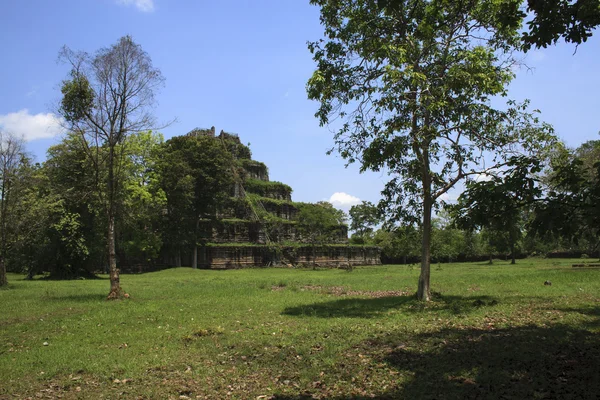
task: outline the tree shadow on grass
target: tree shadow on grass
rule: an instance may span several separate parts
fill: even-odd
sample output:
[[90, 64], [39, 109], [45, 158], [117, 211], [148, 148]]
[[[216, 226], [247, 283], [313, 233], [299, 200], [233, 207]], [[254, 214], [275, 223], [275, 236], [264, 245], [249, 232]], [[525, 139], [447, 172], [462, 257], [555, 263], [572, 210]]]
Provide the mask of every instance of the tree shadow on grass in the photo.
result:
[[489, 296], [435, 296], [434, 301], [427, 303], [418, 301], [415, 296], [390, 296], [375, 298], [346, 298], [325, 302], [289, 307], [283, 310], [282, 314], [291, 316], [333, 318], [341, 317], [372, 318], [393, 309], [408, 313], [414, 313], [428, 310], [443, 311], [448, 311], [454, 314], [465, 314], [481, 307], [488, 307], [497, 305], [499, 301]]
[[[554, 325], [549, 327], [531, 326], [513, 327], [493, 330], [479, 329], [444, 329], [433, 333], [409, 335], [405, 332], [394, 333], [373, 338], [362, 343], [356, 351], [372, 357], [372, 365], [384, 365], [405, 381], [394, 384], [394, 377], [384, 375], [388, 387], [376, 381], [363, 383], [368, 395], [336, 394], [317, 398], [340, 399], [518, 399], [600, 399], [600, 336], [587, 330], [567, 325]], [[360, 370], [354, 371], [347, 362], [343, 367], [346, 371], [340, 372], [342, 366], [335, 366], [332, 373], [361, 374]], [[320, 394], [316, 391], [302, 396], [275, 396], [276, 399], [298, 399]]]
[[596, 318], [587, 322], [581, 324], [591, 328], [600, 328], [600, 306], [589, 306], [585, 306], [577, 308], [570, 307], [564, 308], [559, 308], [558, 311], [565, 312], [582, 314], [591, 317]]

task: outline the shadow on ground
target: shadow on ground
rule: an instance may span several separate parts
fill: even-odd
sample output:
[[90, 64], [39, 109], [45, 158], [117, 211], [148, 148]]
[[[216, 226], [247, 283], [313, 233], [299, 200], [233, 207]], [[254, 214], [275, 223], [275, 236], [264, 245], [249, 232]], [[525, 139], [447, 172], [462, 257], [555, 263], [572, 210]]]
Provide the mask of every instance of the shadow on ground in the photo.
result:
[[498, 301], [491, 296], [435, 296], [434, 301], [427, 303], [417, 301], [415, 296], [390, 296], [375, 298], [346, 298], [330, 301], [285, 308], [281, 314], [293, 316], [331, 318], [344, 317], [371, 318], [393, 309], [401, 309], [404, 313], [419, 312], [429, 309], [438, 311], [446, 310], [454, 314], [463, 314], [482, 307], [489, 307], [497, 305]]
[[[305, 392], [303, 396], [278, 395], [275, 399], [297, 399], [308, 398], [331, 399], [559, 399], [600, 399], [600, 335], [596, 332], [568, 325], [557, 324], [550, 326], [526, 326], [497, 329], [468, 329], [448, 328], [432, 333], [410, 335], [405, 332], [395, 332], [374, 337], [363, 342], [356, 349], [357, 353], [371, 358], [371, 368], [364, 368], [346, 361], [344, 366], [336, 365], [331, 372], [344, 380], [356, 375], [359, 387], [348, 388], [349, 394], [337, 393], [325, 390]], [[600, 319], [600, 311], [597, 306], [574, 311], [597, 317], [595, 327]]]

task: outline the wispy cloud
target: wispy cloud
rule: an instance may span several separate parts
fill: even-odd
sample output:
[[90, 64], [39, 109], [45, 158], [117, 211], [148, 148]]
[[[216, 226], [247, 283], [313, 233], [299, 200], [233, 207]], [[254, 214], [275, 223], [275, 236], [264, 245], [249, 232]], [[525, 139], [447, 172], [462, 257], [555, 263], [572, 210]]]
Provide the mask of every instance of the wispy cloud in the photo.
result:
[[546, 53], [540, 49], [536, 49], [528, 53], [528, 58], [532, 60], [534, 62], [540, 62], [544, 61], [547, 57]]
[[153, 12], [155, 8], [153, 0], [116, 0], [118, 4], [129, 6], [133, 5], [134, 6], [140, 11], [145, 12]]
[[342, 209], [347, 210], [352, 206], [361, 203], [361, 199], [359, 198], [343, 192], [337, 192], [332, 194], [328, 201], [335, 207]]
[[24, 109], [17, 112], [0, 115], [0, 126], [2, 129], [23, 137], [28, 141], [45, 138], [53, 137], [63, 132], [60, 118], [54, 114], [50, 113], [41, 113], [33, 115], [29, 113], [28, 109]]

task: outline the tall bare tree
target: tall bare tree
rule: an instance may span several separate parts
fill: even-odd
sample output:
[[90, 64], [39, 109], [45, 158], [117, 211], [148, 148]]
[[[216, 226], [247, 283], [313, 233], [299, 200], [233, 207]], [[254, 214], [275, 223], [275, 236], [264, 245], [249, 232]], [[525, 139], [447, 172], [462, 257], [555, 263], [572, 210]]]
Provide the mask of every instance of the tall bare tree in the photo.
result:
[[[129, 35], [119, 39], [117, 43], [107, 48], [100, 49], [93, 55], [83, 52], [76, 52], [65, 46], [61, 51], [59, 57], [71, 66], [69, 78], [62, 83], [61, 91], [63, 96], [60, 105], [60, 113], [67, 121], [69, 129], [80, 134], [84, 146], [96, 172], [98, 192], [105, 207], [108, 221], [107, 243], [111, 288], [107, 299], [120, 298], [123, 293], [120, 284], [116, 260], [115, 237], [115, 222], [118, 197], [121, 183], [120, 176], [124, 154], [122, 150], [126, 137], [132, 133], [155, 128], [155, 120], [151, 112], [155, 103], [155, 94], [164, 83], [164, 79], [160, 71], [153, 66], [150, 56]], [[106, 169], [106, 177], [102, 172], [104, 165]]]
[[23, 156], [24, 143], [24, 139], [12, 133], [0, 131], [0, 286], [7, 286], [6, 267], [6, 258], [8, 246], [8, 223], [10, 218], [13, 190], [17, 171]]

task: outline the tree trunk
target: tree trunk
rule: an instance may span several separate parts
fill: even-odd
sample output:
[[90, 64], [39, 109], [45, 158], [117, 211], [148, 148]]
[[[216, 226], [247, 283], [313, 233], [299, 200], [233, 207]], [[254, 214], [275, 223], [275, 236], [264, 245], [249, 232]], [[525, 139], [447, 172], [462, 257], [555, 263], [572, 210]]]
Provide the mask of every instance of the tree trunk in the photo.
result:
[[431, 230], [432, 204], [433, 202], [431, 190], [431, 174], [429, 162], [429, 156], [426, 148], [422, 155], [423, 169], [422, 173], [423, 197], [422, 243], [421, 271], [418, 283], [417, 299], [421, 301], [430, 301], [431, 297], [430, 290], [430, 275], [431, 253]]
[[182, 266], [181, 255], [181, 250], [179, 247], [177, 250], [175, 264], [176, 262], [176, 267], [180, 267]]
[[110, 291], [107, 299], [118, 299], [122, 297], [123, 293], [120, 284], [119, 270], [117, 269], [116, 256], [115, 229], [115, 195], [116, 189], [114, 173], [114, 146], [109, 144], [108, 177], [107, 187], [108, 191], [108, 236], [107, 234], [108, 246], [109, 276], [110, 276]]
[[493, 257], [491, 253], [490, 252], [489, 259], [489, 265], [492, 265], [493, 263]]
[[0, 287], [8, 285], [8, 283], [6, 273], [6, 268], [4, 256], [0, 256]]
[[195, 230], [194, 243], [193, 247], [192, 262], [192, 267], [193, 269], [197, 269], [197, 265], [198, 257], [197, 258], [198, 248], [197, 243], [198, 233], [200, 220], [197, 218]]
[[110, 212], [108, 224], [108, 248], [109, 264], [110, 286], [110, 292], [107, 299], [116, 299], [121, 298], [123, 294], [120, 284], [120, 280], [119, 271], [117, 267], [116, 259], [115, 236], [115, 220], [114, 215]]
[[196, 243], [195, 242], [193, 247], [192, 262], [192, 267], [193, 269], [197, 269], [197, 259], [198, 259], [197, 255], [198, 251], [198, 247]]
[[516, 264], [515, 251], [515, 245], [514, 241], [511, 240], [511, 245], [510, 243], [511, 251], [511, 263], [512, 265]]
[[423, 232], [422, 245], [421, 270], [418, 285], [417, 298], [421, 301], [429, 301], [431, 297], [430, 290], [430, 273], [431, 253], [430, 249], [431, 243], [431, 215], [432, 207], [430, 194], [425, 196], [424, 195], [423, 212], [423, 221], [422, 228]]
[[5, 168], [2, 173], [3, 178], [2, 182], [1, 194], [0, 203], [0, 287], [8, 285], [7, 277], [6, 272], [5, 253], [6, 245], [6, 217], [8, 205], [7, 200], [6, 180], [7, 172]]

